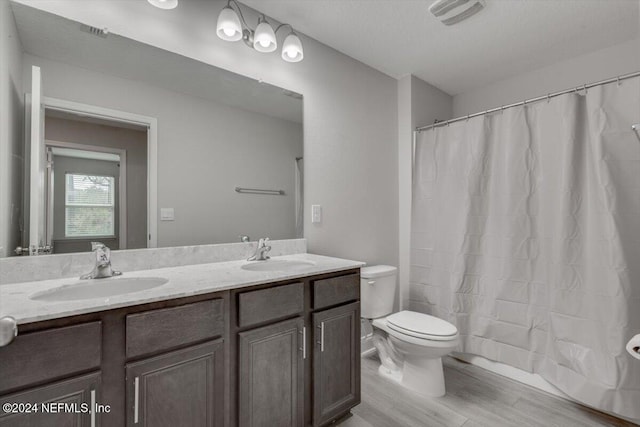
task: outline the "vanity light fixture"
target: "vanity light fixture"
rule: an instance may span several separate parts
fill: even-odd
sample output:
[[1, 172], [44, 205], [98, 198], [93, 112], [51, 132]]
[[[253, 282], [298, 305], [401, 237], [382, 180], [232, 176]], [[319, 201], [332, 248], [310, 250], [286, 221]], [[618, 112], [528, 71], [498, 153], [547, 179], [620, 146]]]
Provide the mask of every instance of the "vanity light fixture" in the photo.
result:
[[301, 40], [292, 29], [288, 36], [284, 40], [282, 51], [282, 59], [288, 62], [298, 62], [302, 60], [304, 56]]
[[264, 14], [259, 20], [258, 26], [256, 27], [254, 35], [254, 41], [253, 45], [254, 49], [260, 52], [267, 53], [275, 51], [277, 48], [277, 41], [275, 33], [273, 29], [265, 19]]
[[243, 34], [241, 24], [237, 14], [228, 4], [220, 13], [218, 18], [216, 31], [219, 38], [226, 41], [237, 41], [243, 38]]
[[149, 3], [154, 6], [161, 9], [167, 10], [176, 8], [178, 4], [178, 0], [148, 0]]
[[288, 27], [290, 30], [283, 43], [281, 56], [284, 61], [291, 62], [299, 62], [303, 59], [304, 55], [302, 43], [299, 37], [295, 32], [290, 24], [281, 24], [274, 30], [264, 14], [259, 17], [257, 26], [254, 31], [246, 22], [239, 3], [235, 0], [228, 0], [227, 4], [221, 11], [218, 17], [216, 33], [220, 39], [227, 41], [237, 41], [242, 39], [248, 47], [252, 48], [259, 52], [268, 53], [275, 51], [278, 47], [276, 35], [279, 30], [284, 27]]

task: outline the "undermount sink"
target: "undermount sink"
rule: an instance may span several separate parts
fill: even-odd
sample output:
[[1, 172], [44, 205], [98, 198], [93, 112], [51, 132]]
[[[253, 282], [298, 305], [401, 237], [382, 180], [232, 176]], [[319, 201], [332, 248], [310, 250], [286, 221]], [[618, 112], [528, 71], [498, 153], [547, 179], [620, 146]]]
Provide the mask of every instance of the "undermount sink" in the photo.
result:
[[281, 271], [285, 272], [290, 271], [303, 271], [315, 265], [315, 263], [311, 261], [293, 260], [269, 260], [265, 261], [257, 261], [242, 265], [241, 269], [252, 271], [263, 271], [267, 272], [272, 271]]
[[73, 282], [53, 289], [33, 294], [29, 299], [43, 301], [69, 301], [102, 298], [126, 294], [133, 293], [158, 287], [167, 283], [168, 279], [153, 277], [147, 278], [111, 278], [101, 279], [79, 280]]

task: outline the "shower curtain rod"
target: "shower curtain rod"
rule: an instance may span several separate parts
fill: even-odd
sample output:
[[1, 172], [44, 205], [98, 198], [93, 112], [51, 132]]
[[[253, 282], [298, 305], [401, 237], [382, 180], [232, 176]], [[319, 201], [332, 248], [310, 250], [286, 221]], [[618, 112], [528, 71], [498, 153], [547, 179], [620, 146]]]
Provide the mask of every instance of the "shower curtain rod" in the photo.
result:
[[530, 99], [524, 101], [503, 106], [464, 116], [449, 120], [440, 121], [433, 124], [416, 128], [414, 132], [420, 132], [434, 128], [443, 126], [447, 126], [452, 123], [491, 113], [505, 110], [505, 109], [524, 105], [538, 101], [548, 99], [569, 93], [576, 92], [582, 90], [586, 90], [593, 87], [610, 83], [617, 82], [631, 78], [640, 76], [640, 71], [608, 79], [561, 91]]

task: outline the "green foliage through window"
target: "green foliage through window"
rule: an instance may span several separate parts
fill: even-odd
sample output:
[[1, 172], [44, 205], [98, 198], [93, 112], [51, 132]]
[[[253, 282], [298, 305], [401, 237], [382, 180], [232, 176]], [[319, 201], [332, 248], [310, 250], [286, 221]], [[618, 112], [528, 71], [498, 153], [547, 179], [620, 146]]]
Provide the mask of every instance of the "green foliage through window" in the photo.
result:
[[115, 177], [67, 173], [65, 177], [65, 235], [69, 237], [114, 236], [115, 210], [114, 194]]

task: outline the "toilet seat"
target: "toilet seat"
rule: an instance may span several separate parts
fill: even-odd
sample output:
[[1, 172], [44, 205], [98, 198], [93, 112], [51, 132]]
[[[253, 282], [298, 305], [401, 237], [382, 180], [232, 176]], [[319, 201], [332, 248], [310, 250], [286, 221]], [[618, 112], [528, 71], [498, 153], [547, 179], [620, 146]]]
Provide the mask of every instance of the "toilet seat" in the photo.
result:
[[388, 328], [400, 334], [415, 338], [436, 341], [451, 341], [457, 339], [458, 335], [457, 327], [442, 319], [422, 313], [414, 312], [406, 310], [387, 316], [386, 321]]

